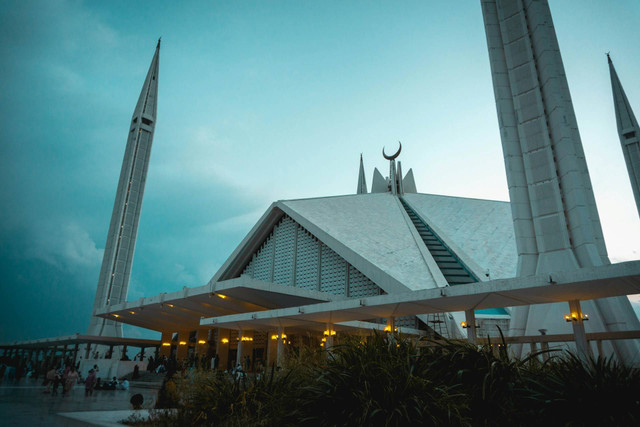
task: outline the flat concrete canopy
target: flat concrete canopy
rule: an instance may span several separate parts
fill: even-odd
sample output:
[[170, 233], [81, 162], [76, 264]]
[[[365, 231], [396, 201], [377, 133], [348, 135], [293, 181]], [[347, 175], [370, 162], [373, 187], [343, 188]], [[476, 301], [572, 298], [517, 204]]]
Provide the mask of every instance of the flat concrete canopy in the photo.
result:
[[324, 330], [328, 323], [333, 324], [349, 321], [443, 312], [452, 312], [548, 303], [575, 300], [587, 300], [640, 293], [640, 260], [623, 263], [534, 276], [495, 280], [471, 284], [354, 299], [272, 310], [215, 317], [200, 320], [201, 326], [235, 329], [264, 329], [300, 327], [315, 330]]
[[115, 319], [121, 322], [157, 331], [169, 331], [194, 330], [200, 327], [200, 322], [203, 317], [208, 317], [275, 309], [285, 307], [291, 307], [345, 299], [345, 297], [257, 280], [246, 276], [197, 287], [185, 288], [181, 291], [160, 294], [155, 296], [111, 306], [97, 311], [96, 316]]
[[57, 346], [88, 344], [97, 344], [110, 346], [112, 345], [117, 346], [124, 345], [141, 348], [152, 347], [157, 347], [161, 345], [161, 341], [157, 340], [112, 337], [75, 334], [71, 335], [31, 340], [0, 343], [0, 348], [5, 349], [17, 348], [26, 349], [36, 349], [49, 348]]

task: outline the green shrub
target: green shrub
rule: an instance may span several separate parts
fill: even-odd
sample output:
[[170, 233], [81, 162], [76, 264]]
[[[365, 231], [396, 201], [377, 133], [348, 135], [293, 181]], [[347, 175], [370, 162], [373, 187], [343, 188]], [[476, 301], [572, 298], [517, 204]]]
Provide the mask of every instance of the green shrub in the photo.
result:
[[472, 425], [477, 426], [572, 425], [640, 425], [640, 370], [622, 366], [611, 360], [583, 361], [569, 353], [553, 357], [543, 363], [535, 355], [523, 360], [509, 358], [506, 346], [477, 346], [464, 342], [447, 341], [434, 343], [420, 352], [412, 341], [393, 335], [375, 333], [367, 338], [347, 337], [329, 352], [310, 347], [303, 347], [290, 354], [281, 372], [271, 368], [259, 378], [234, 379], [224, 372], [192, 371], [184, 377], [167, 380], [159, 395], [165, 406], [175, 408], [174, 412], [156, 412], [149, 421], [152, 425], [279, 426], [299, 425], [338, 426]]

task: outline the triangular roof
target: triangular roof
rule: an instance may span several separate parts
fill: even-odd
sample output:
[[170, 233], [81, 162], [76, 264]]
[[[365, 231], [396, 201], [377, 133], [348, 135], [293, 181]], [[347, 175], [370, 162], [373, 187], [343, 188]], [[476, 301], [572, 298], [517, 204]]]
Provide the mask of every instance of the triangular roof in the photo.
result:
[[[398, 198], [388, 193], [377, 193], [280, 201], [273, 203], [212, 279], [210, 283], [239, 276], [254, 254], [258, 250], [280, 218], [286, 214], [374, 282], [387, 293], [424, 289], [446, 286], [446, 282], [408, 217]], [[432, 227], [451, 248], [460, 252], [459, 256], [480, 278], [488, 269], [492, 278], [514, 277], [517, 258], [509, 203], [502, 202], [423, 194], [406, 194], [405, 199]]]

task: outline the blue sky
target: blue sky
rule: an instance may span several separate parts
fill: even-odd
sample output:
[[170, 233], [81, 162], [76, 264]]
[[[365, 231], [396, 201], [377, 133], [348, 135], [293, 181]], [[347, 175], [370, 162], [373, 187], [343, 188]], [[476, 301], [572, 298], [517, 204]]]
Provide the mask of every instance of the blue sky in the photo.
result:
[[[363, 152], [369, 186], [373, 167], [386, 168], [380, 149], [403, 141], [403, 169], [413, 168], [420, 192], [506, 200], [508, 196], [479, 0], [456, 2], [416, 1], [382, 2], [361, 1], [163, 2], [4, 1], [0, 10], [0, 196], [3, 217], [0, 223], [0, 296], [5, 306], [0, 315], [0, 341], [86, 331], [90, 314], [130, 119], [158, 37], [162, 36], [158, 117], [128, 299], [206, 283], [273, 200], [355, 193], [359, 155]], [[640, 227], [616, 131], [605, 51], [610, 51], [631, 104], [640, 112], [639, 2], [631, 0], [601, 1], [555, 0], [551, 7], [610, 255], [614, 261], [639, 259]]]

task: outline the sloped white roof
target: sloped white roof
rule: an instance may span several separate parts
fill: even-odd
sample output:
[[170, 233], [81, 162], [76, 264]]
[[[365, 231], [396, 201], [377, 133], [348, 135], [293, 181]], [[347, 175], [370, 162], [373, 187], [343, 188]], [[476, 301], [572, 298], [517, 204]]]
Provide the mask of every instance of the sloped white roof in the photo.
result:
[[488, 269], [492, 279], [516, 277], [517, 254], [510, 206], [509, 202], [426, 194], [406, 194], [402, 196], [424, 217], [446, 243], [452, 243], [464, 252], [456, 254], [464, 259], [465, 254], [482, 268], [481, 274]]
[[414, 290], [436, 288], [435, 281], [417, 244], [416, 237], [412, 232], [412, 226], [397, 198], [389, 193], [377, 193], [346, 196], [282, 201], [283, 210], [386, 291], [393, 292], [371, 274], [376, 275], [361, 261], [366, 261], [398, 281], [407, 289]]
[[[279, 201], [273, 204], [212, 279], [211, 282], [228, 279], [242, 271], [243, 264], [260, 245], [279, 217], [287, 214], [388, 293], [410, 290], [418, 290], [446, 286], [446, 282], [401, 204], [399, 198], [388, 193], [365, 194]], [[478, 276], [485, 281], [484, 271], [489, 269], [491, 279], [514, 277], [517, 259], [509, 204], [505, 202], [423, 194], [405, 194], [405, 198], [412, 207]]]

